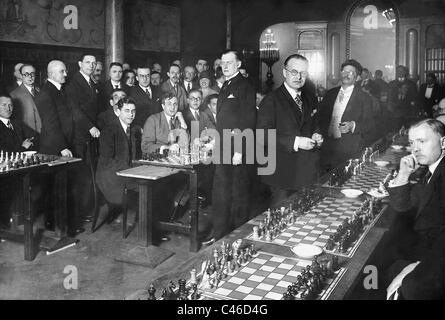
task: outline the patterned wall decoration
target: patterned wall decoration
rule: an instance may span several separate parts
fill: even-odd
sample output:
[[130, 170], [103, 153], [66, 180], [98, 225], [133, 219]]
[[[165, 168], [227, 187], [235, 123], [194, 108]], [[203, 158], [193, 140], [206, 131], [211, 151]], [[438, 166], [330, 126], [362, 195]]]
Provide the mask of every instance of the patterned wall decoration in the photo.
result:
[[180, 9], [176, 7], [147, 2], [143, 0], [136, 0], [130, 8], [130, 18], [126, 21], [130, 21], [127, 34], [130, 38], [129, 42], [131, 49], [161, 52], [180, 52], [180, 31], [181, 27], [180, 18]]
[[[74, 0], [0, 0], [0, 41], [22, 42], [29, 43], [66, 46], [94, 48], [104, 48], [104, 14], [102, 1]], [[77, 8], [78, 16], [78, 29], [65, 29], [63, 21], [69, 15], [63, 11], [66, 5], [73, 5]]]

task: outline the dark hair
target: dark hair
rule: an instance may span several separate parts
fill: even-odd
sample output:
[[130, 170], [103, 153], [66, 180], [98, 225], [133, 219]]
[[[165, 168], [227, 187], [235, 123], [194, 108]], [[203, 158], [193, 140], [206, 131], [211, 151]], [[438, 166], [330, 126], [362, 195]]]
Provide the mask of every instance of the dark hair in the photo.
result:
[[178, 70], [181, 70], [180, 66], [176, 64], [170, 64], [169, 69], [168, 67], [168, 72], [170, 72], [171, 67], [176, 67], [180, 69]]
[[437, 78], [435, 74], [436, 73], [429, 72], [426, 74], [426, 78], [430, 77], [431, 78], [434, 80], [437, 80]]
[[382, 70], [376, 70], [375, 73], [376, 77], [378, 75], [379, 76], [383, 76], [383, 74]]
[[232, 53], [234, 54], [237, 61], [242, 61], [242, 57], [240, 55], [238, 51], [230, 49], [228, 49], [224, 51], [221, 54], [221, 59], [222, 57], [222, 56], [227, 54]]
[[88, 53], [82, 53], [79, 60], [80, 61], [82, 62], [86, 56], [92, 56], [96, 58], [94, 54]]
[[121, 98], [117, 103], [118, 110], [119, 109], [123, 109], [121, 108], [125, 105], [123, 104], [131, 104], [136, 105], [136, 102], [130, 97], [123, 97], [125, 98]]
[[122, 68], [123, 70], [123, 65], [121, 63], [117, 62], [111, 62], [109, 66], [109, 70], [110, 69], [114, 66], [117, 66]]
[[194, 92], [198, 92], [201, 96], [202, 98], [203, 95], [201, 91], [201, 90], [194, 88], [196, 89], [191, 89], [188, 94], [189, 97], [190, 95], [190, 94]]
[[224, 76], [222, 69], [222, 67], [220, 66], [218, 66], [215, 72], [215, 79], [218, 79], [222, 77], [223, 76]]
[[25, 67], [33, 67], [35, 70], [35, 67], [33, 65], [29, 64], [23, 64], [19, 69], [19, 71], [22, 75], [22, 69]]
[[428, 125], [435, 133], [439, 134], [440, 137], [444, 137], [445, 135], [445, 125], [441, 122], [435, 119], [425, 119], [411, 125], [410, 128], [411, 129], [418, 127], [424, 124]]
[[172, 92], [168, 92], [164, 93], [161, 97], [161, 104], [165, 104], [165, 101], [168, 100], [172, 99], [173, 98], [177, 98], [176, 94]]
[[368, 72], [370, 71], [366, 68], [364, 68], [363, 67], [362, 72], [366, 72], [364, 71]]
[[308, 62], [307, 58], [299, 54], [293, 54], [289, 56], [288, 56], [285, 61], [284, 64], [285, 67], [287, 67], [288, 63], [291, 59], [297, 59], [302, 60]]
[[123, 78], [126, 79], [126, 76], [130, 73], [134, 73], [132, 74], [136, 75], [135, 71], [131, 69], [128, 69], [124, 71], [123, 74]]
[[360, 63], [357, 61], [353, 59], [348, 59], [341, 65], [341, 69], [342, 71], [345, 66], [353, 66], [356, 70], [357, 75], [359, 75], [361, 74], [363, 69]]
[[158, 71], [152, 71], [151, 74], [152, 75], [158, 74], [161, 75]]
[[137, 74], [137, 70], [140, 69], [149, 69], [151, 74], [151, 68], [149, 66], [145, 65], [138, 65], [136, 68], [136, 72]]
[[121, 88], [117, 88], [116, 90], [116, 88], [112, 90], [110, 94], [109, 99], [112, 100], [113, 96], [114, 93], [119, 92], [123, 92], [127, 95], [128, 95], [126, 91], [125, 90]]
[[219, 96], [219, 94], [215, 93], [216, 94], [211, 94], [207, 96], [204, 100], [202, 105], [204, 106], [208, 106], [206, 105], [210, 104], [211, 100], [216, 98], [217, 100]]

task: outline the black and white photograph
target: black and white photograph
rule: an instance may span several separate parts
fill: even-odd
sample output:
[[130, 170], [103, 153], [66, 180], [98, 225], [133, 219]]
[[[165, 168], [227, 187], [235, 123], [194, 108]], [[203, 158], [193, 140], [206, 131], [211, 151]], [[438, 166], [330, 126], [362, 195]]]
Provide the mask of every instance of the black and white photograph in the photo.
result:
[[166, 316], [191, 319], [249, 316], [265, 319], [304, 305], [306, 300], [445, 300], [445, 0], [0, 0], [0, 300], [181, 300], [166, 307], [159, 301], [151, 304]]

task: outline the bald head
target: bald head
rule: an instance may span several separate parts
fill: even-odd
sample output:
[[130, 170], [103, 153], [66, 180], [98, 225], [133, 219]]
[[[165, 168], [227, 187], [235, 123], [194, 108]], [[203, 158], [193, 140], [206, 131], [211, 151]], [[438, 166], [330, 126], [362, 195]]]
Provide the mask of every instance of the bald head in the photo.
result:
[[48, 74], [48, 78], [56, 82], [61, 84], [65, 83], [67, 72], [65, 64], [61, 61], [57, 60], [52, 60], [48, 65], [47, 70]]

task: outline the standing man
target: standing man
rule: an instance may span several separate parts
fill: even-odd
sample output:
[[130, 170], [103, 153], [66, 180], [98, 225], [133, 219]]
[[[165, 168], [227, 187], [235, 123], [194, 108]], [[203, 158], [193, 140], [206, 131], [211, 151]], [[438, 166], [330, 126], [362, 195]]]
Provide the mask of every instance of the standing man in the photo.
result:
[[199, 88], [199, 84], [195, 80], [196, 72], [193, 66], [186, 66], [184, 69], [184, 79], [185, 80], [181, 81], [181, 85], [183, 86], [186, 91], [187, 95], [189, 95], [190, 91], [193, 89], [197, 89]]
[[436, 75], [433, 73], [428, 73], [426, 76], [426, 82], [420, 86], [419, 93], [417, 98], [417, 102], [418, 106], [429, 118], [433, 118], [433, 106], [439, 103], [441, 99], [445, 96], [445, 94], [441, 89], [437, 81]]
[[352, 59], [344, 62], [341, 67], [341, 86], [330, 89], [319, 106], [319, 132], [326, 138], [322, 147], [321, 162], [323, 169], [329, 170], [335, 167], [349, 159], [357, 156], [361, 151], [364, 146], [364, 138], [371, 134], [374, 127], [372, 111], [372, 103], [368, 94], [362, 91], [360, 87], [356, 84], [357, 77], [361, 74], [362, 70], [360, 63]]
[[31, 65], [24, 64], [21, 69], [22, 79], [23, 80], [22, 85], [12, 91], [11, 94], [14, 104], [14, 118], [20, 120], [33, 131], [36, 139], [35, 139], [34, 143], [36, 143], [41, 130], [41, 120], [34, 101], [39, 89], [35, 84], [35, 68]]
[[100, 88], [100, 104], [99, 112], [104, 111], [108, 109], [108, 100], [112, 91], [115, 89], [121, 89], [128, 93], [129, 87], [122, 81], [123, 69], [122, 64], [118, 62], [111, 62], [109, 69], [109, 75], [110, 79], [103, 83]]
[[138, 84], [130, 88], [129, 94], [134, 100], [136, 104], [136, 116], [134, 120], [134, 124], [142, 127], [145, 123], [146, 119], [151, 115], [160, 112], [161, 108], [160, 103], [160, 93], [157, 87], [150, 85], [151, 71], [149, 67], [143, 66], [139, 66], [136, 71], [137, 73], [136, 77]]
[[196, 64], [197, 75], [199, 76], [202, 71], [207, 71], [209, 68], [207, 61], [204, 59], [198, 59], [197, 63]]
[[[231, 231], [233, 227], [237, 227], [246, 221], [249, 216], [250, 187], [249, 182], [249, 167], [246, 163], [246, 150], [252, 152], [253, 146], [235, 146], [230, 151], [231, 164], [216, 164], [212, 197], [213, 205], [212, 217], [213, 231], [204, 239], [203, 244], [208, 244], [222, 237]], [[250, 84], [239, 72], [241, 61], [238, 51], [228, 50], [221, 55], [221, 64], [226, 80], [219, 95], [217, 105], [217, 128], [221, 141], [220, 145], [215, 147], [222, 149], [224, 136], [222, 130], [232, 132], [231, 141], [238, 139], [236, 130], [254, 130], [256, 123], [255, 90]], [[224, 157], [222, 152], [220, 152], [221, 163]]]
[[[309, 63], [305, 57], [294, 53], [285, 60], [283, 71], [284, 83], [277, 89], [268, 95], [262, 100], [258, 113], [257, 128], [267, 130], [272, 129], [276, 130], [277, 139], [276, 144], [276, 171], [271, 175], [262, 176], [264, 183], [270, 186], [272, 191], [271, 207], [277, 206], [293, 192], [299, 188], [313, 184], [316, 180], [318, 171], [319, 153], [314, 147], [322, 145], [323, 140], [322, 136], [314, 131], [312, 112], [317, 106], [316, 97], [304, 87], [308, 74]], [[265, 132], [265, 137], [269, 136]]]
[[[66, 88], [68, 102], [71, 104], [74, 115], [73, 148], [73, 156], [84, 159], [83, 165], [78, 167], [74, 183], [75, 193], [78, 198], [76, 202], [77, 210], [77, 218], [81, 218], [85, 222], [91, 222], [91, 213], [93, 209], [92, 202], [92, 188], [94, 165], [96, 155], [94, 146], [95, 138], [99, 138], [100, 132], [97, 127], [98, 103], [98, 91], [90, 78], [96, 65], [96, 60], [95, 56], [88, 54], [83, 54], [78, 63], [79, 67], [79, 71], [75, 73]], [[91, 151], [88, 155], [88, 145]]]
[[167, 73], [169, 79], [164, 82], [161, 86], [161, 90], [163, 94], [169, 93], [173, 93], [177, 97], [178, 105], [178, 110], [182, 112], [185, 110], [187, 103], [187, 94], [185, 89], [179, 84], [180, 76], [180, 68], [178, 65], [172, 64], [169, 69]]
[[91, 74], [91, 79], [92, 79], [95, 85], [99, 87], [101, 85], [102, 81], [103, 64], [101, 61], [97, 61], [95, 68], [92, 75]]
[[40, 142], [39, 153], [46, 154], [59, 155], [68, 157], [72, 157], [73, 134], [74, 122], [73, 112], [70, 105], [67, 100], [66, 96], [62, 90], [62, 86], [65, 82], [67, 75], [66, 66], [62, 61], [54, 60], [48, 64], [47, 70], [48, 78], [35, 100], [36, 106], [41, 116], [42, 125], [40, 137]]

